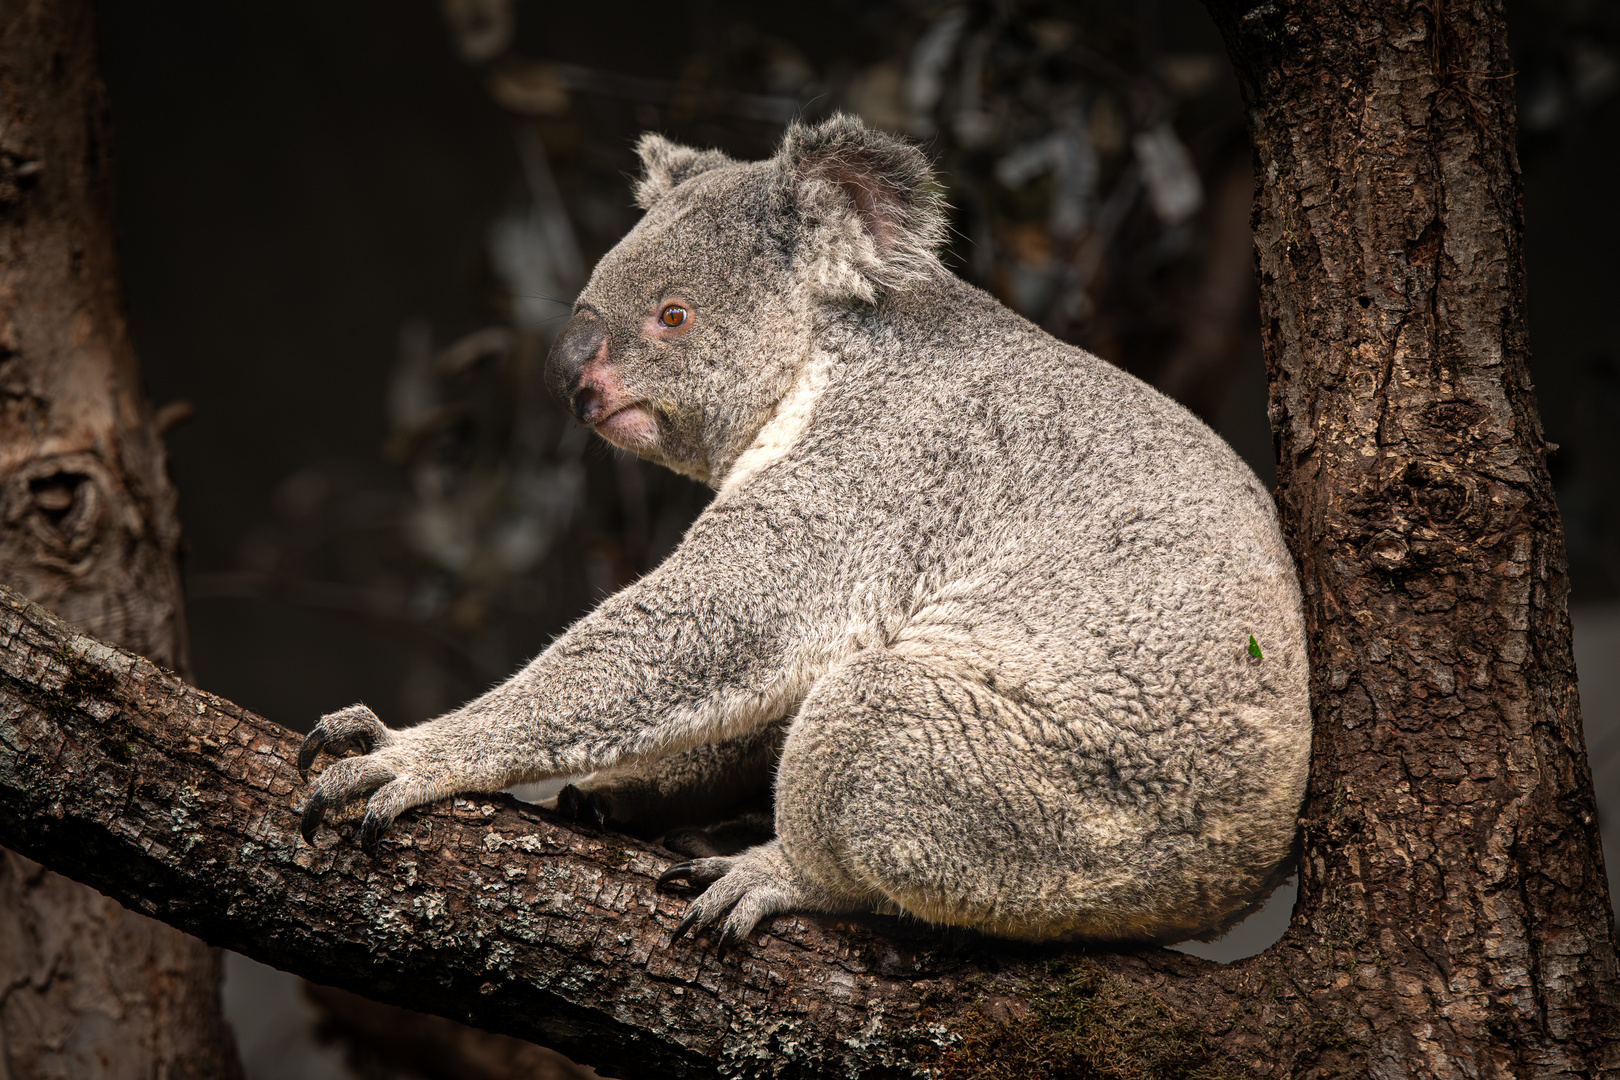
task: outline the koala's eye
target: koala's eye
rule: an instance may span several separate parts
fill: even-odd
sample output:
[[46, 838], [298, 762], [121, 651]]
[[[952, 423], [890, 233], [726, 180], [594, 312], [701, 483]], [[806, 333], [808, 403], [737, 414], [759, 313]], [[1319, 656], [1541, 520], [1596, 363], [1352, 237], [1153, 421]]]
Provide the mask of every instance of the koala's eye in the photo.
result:
[[689, 317], [689, 312], [684, 306], [677, 304], [671, 304], [664, 307], [659, 316], [659, 320], [665, 327], [672, 328], [680, 327], [686, 323]]

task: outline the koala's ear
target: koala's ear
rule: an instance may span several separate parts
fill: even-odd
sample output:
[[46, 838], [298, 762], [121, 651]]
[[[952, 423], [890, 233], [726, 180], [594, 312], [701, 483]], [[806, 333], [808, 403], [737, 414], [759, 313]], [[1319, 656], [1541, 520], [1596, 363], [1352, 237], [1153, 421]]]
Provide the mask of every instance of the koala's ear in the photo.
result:
[[898, 138], [867, 127], [857, 118], [841, 113], [817, 125], [790, 125], [775, 161], [777, 195], [806, 226], [802, 254], [817, 290], [829, 298], [856, 297], [873, 302], [882, 291], [903, 289], [912, 283], [944, 272], [935, 252], [946, 236], [945, 206], [930, 165], [922, 150]]
[[642, 162], [643, 173], [633, 184], [633, 193], [637, 205], [645, 210], [650, 208], [679, 183], [707, 170], [733, 163], [731, 158], [717, 150], [699, 150], [677, 144], [657, 134], [648, 132], [642, 135], [635, 149]]

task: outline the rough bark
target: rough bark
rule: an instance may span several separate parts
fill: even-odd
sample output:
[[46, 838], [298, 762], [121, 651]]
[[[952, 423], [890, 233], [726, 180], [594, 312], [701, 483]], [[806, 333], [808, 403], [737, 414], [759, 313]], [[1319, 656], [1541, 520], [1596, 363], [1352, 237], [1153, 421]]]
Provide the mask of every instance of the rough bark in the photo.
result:
[[[90, 3], [0, 0], [0, 554], [0, 578], [79, 625], [168, 665], [185, 667], [186, 645], [177, 555], [180, 534], [159, 436], [139, 386], [136, 362], [125, 328], [114, 252], [108, 111], [99, 76]], [[130, 1077], [233, 1075], [234, 1049], [218, 1005], [219, 961], [214, 950], [8, 852], [0, 855], [0, 1075]]]
[[1255, 226], [1282, 516], [1306, 586], [1317, 727], [1296, 926], [1278, 955], [1296, 990], [1385, 1076], [1590, 1075], [1601, 1061], [1620, 1069], [1613, 929], [1575, 690], [1563, 542], [1529, 375], [1514, 93], [1501, 0], [1310, 0], [1262, 5], [1211, 0], [1246, 97], [1259, 177]]

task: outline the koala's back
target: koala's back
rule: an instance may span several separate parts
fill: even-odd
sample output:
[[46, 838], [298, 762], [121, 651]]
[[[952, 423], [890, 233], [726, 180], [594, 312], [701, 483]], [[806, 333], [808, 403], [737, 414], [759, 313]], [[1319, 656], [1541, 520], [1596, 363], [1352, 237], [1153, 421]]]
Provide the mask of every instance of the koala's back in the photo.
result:
[[[844, 554], [830, 589], [828, 618], [842, 622], [843, 651], [878, 647], [981, 683], [1010, 702], [1008, 740], [1033, 746], [1063, 763], [1041, 790], [1052, 814], [1086, 823], [1065, 831], [1066, 861], [1045, 848], [1030, 853], [1031, 890], [1063, 892], [1099, 916], [1073, 925], [1081, 933], [1171, 938], [1231, 921], [1258, 895], [1291, 847], [1307, 767], [1310, 729], [1305, 646], [1297, 582], [1266, 491], [1231, 449], [1188, 411], [1121, 370], [1050, 337], [965, 283], [949, 278], [826, 330], [830, 370], [807, 427], [789, 452], [748, 480], [756, 498], [793, 505], [822, 519]], [[1140, 922], [1143, 911], [1165, 912], [1168, 922]], [[1133, 899], [1109, 906], [1124, 880]]]

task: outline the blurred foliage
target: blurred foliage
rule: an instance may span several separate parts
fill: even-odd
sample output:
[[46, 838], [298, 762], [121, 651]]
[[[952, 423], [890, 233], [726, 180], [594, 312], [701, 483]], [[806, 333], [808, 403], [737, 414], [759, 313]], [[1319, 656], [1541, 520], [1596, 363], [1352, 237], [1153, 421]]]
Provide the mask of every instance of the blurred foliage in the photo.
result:
[[1534, 156], [1558, 140], [1578, 134], [1587, 115], [1620, 92], [1620, 5], [1610, 0], [1520, 0], [1512, 6], [1510, 24], [1516, 74], [1521, 159]]
[[[1583, 600], [1610, 599], [1620, 594], [1620, 434], [1620, 354], [1612, 346], [1576, 355], [1548, 355], [1548, 324], [1531, 321], [1538, 386], [1545, 395], [1550, 375], [1562, 382], [1564, 409], [1550, 408], [1543, 397], [1543, 420], [1563, 447], [1548, 459], [1557, 490], [1576, 596]], [[1610, 0], [1517, 0], [1510, 12], [1518, 97], [1520, 159], [1527, 172], [1564, 169], [1573, 149], [1606, 128], [1600, 110], [1612, 117], [1620, 98], [1620, 4]], [[1578, 245], [1575, 265], [1601, 282], [1608, 261], [1589, 240]], [[1581, 205], [1597, 221], [1599, 238], [1603, 219], [1612, 220], [1612, 208]], [[1615, 185], [1609, 173], [1593, 187], [1605, 189], [1612, 207]], [[1533, 237], [1549, 225], [1545, 217], [1528, 222]], [[1530, 277], [1531, 303], [1546, 280]], [[1548, 362], [1560, 364], [1562, 371], [1548, 372]], [[1580, 190], [1576, 184], [1560, 183], [1564, 190]]]

